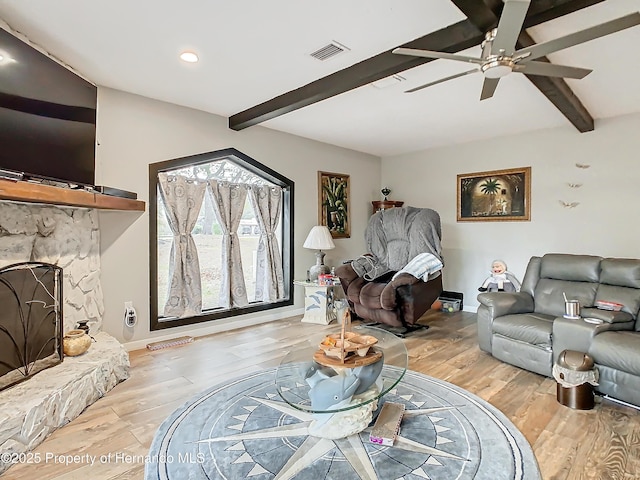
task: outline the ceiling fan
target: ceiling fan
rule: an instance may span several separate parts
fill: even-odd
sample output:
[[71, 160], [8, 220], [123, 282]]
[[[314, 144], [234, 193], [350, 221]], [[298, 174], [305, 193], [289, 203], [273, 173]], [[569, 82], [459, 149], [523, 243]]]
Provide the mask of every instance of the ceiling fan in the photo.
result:
[[581, 79], [593, 70], [548, 63], [535, 60], [548, 54], [616, 32], [640, 24], [640, 11], [556, 39], [516, 50], [516, 43], [523, 26], [530, 0], [504, 0], [504, 7], [497, 27], [487, 33], [481, 45], [482, 51], [480, 58], [442, 52], [407, 48], [396, 48], [391, 53], [437, 59], [447, 59], [476, 64], [476, 68], [416, 87], [405, 92], [410, 93], [450, 80], [481, 71], [485, 75], [480, 99], [484, 100], [493, 96], [500, 78], [513, 72], [535, 75]]

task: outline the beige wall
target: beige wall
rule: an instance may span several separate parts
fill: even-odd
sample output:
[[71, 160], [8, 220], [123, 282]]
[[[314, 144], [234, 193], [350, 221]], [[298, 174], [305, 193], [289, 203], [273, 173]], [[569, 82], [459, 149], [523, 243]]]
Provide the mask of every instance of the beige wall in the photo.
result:
[[[382, 183], [393, 189], [392, 200], [403, 200], [409, 205], [434, 208], [441, 214], [443, 226], [443, 243], [445, 259], [444, 281], [445, 289], [464, 292], [465, 306], [476, 307], [477, 288], [489, 274], [489, 268], [493, 259], [500, 258], [506, 261], [510, 270], [521, 280], [530, 256], [555, 252], [638, 258], [640, 254], [640, 114], [596, 121], [595, 131], [582, 134], [570, 127], [540, 131], [382, 159]], [[531, 222], [456, 222], [456, 175], [467, 173], [525, 166], [532, 166]], [[559, 201], [580, 203], [576, 208], [564, 208]], [[581, 188], [570, 188], [567, 183], [583, 183]], [[587, 169], [576, 168], [576, 163], [592, 165]]]
[[[313, 252], [300, 247], [317, 218], [317, 170], [351, 174], [352, 239], [337, 239], [337, 249], [327, 252], [326, 264], [335, 264], [364, 252], [362, 234], [370, 214], [370, 201], [380, 199], [380, 186], [392, 188], [391, 200], [404, 200], [406, 205], [435, 208], [442, 216], [445, 263], [444, 289], [464, 292], [466, 306], [475, 309], [477, 289], [487, 275], [491, 260], [502, 257], [516, 276], [522, 279], [529, 257], [550, 252], [578, 253], [637, 258], [640, 254], [637, 243], [640, 206], [639, 190], [640, 114], [598, 121], [594, 132], [580, 134], [570, 126], [392, 157], [379, 158], [258, 127], [236, 132], [227, 129], [225, 118], [101, 87], [99, 97], [97, 183], [138, 192], [140, 199], [148, 201], [148, 164], [197, 153], [234, 147], [295, 181], [295, 278], [302, 278], [314, 259]], [[264, 314], [256, 314], [157, 332], [149, 332], [149, 284], [148, 215], [128, 212], [100, 212], [102, 259], [102, 279], [105, 301], [104, 330], [133, 347], [144, 346], [144, 342], [186, 334], [203, 334], [248, 323], [280, 318], [301, 312], [304, 298], [299, 288], [294, 289], [295, 306]], [[523, 166], [532, 166], [532, 218], [530, 222], [496, 222], [456, 223], [456, 174]], [[134, 330], [123, 327], [122, 317], [125, 301], [133, 301], [140, 319]], [[580, 202], [576, 208], [564, 208], [559, 201]], [[568, 183], [583, 183], [579, 189], [569, 188]], [[592, 165], [587, 169], [576, 168], [576, 163]]]
[[[140, 200], [148, 201], [148, 167], [151, 163], [208, 151], [233, 147], [295, 181], [295, 227], [294, 231], [295, 261], [295, 278], [304, 278], [307, 268], [315, 262], [314, 252], [301, 247], [310, 229], [317, 221], [317, 170], [337, 172], [351, 175], [352, 239], [336, 239], [336, 249], [327, 252], [325, 264], [333, 265], [363, 253], [364, 245], [362, 234], [370, 214], [371, 200], [379, 199], [380, 171], [380, 158], [274, 131], [258, 126], [237, 133], [228, 129], [225, 118], [101, 87], [98, 93], [98, 124], [97, 183], [137, 192]], [[255, 314], [210, 322], [201, 325], [154, 332], [149, 331], [149, 261], [148, 211], [143, 214], [128, 212], [100, 212], [102, 263], [102, 281], [105, 303], [103, 329], [131, 347], [143, 347], [146, 341], [183, 335], [187, 332], [198, 335], [251, 322], [283, 318], [303, 311], [303, 294], [299, 287], [294, 290], [295, 305], [265, 314]], [[140, 318], [133, 330], [123, 326], [124, 301], [132, 301]]]

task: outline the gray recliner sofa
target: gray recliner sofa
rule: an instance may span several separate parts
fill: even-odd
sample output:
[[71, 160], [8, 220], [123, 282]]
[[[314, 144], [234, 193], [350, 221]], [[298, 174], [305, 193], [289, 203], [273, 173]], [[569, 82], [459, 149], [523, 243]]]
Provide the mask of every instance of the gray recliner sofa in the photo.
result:
[[[640, 309], [640, 260], [634, 259], [606, 258], [586, 255], [548, 254], [541, 257], [531, 257], [519, 293], [494, 292], [478, 294], [479, 307], [477, 315], [479, 346], [484, 351], [503, 361], [551, 378], [553, 364], [564, 349], [588, 353], [594, 360], [600, 374], [600, 384], [596, 389], [602, 393], [640, 406], [640, 322], [638, 318]], [[581, 307], [581, 319], [568, 319], [563, 317], [565, 306], [563, 293], [571, 300], [579, 300]], [[613, 302], [624, 305], [620, 311], [612, 311], [595, 308], [598, 301]]]

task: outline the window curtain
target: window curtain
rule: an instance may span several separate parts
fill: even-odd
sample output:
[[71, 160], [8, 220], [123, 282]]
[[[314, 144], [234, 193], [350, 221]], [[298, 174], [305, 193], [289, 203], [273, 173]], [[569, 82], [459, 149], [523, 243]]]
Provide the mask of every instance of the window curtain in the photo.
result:
[[274, 301], [284, 298], [284, 286], [282, 260], [277, 238], [276, 231], [280, 219], [282, 204], [282, 188], [277, 186], [259, 185], [251, 185], [249, 192], [249, 197], [255, 212], [260, 232], [257, 254], [256, 279], [256, 301]]
[[160, 195], [165, 207], [166, 217], [173, 234], [173, 239], [170, 257], [169, 286], [168, 298], [164, 308], [164, 317], [181, 317], [197, 315], [202, 312], [202, 296], [200, 270], [197, 249], [191, 233], [196, 223], [206, 189], [206, 183], [199, 183], [182, 176], [174, 176], [163, 173], [158, 173]]
[[247, 195], [247, 189], [245, 185], [209, 180], [209, 186], [217, 218], [223, 232], [222, 247], [222, 274], [220, 296], [220, 306], [224, 308], [248, 306], [247, 295], [242, 266], [239, 238], [237, 234]]

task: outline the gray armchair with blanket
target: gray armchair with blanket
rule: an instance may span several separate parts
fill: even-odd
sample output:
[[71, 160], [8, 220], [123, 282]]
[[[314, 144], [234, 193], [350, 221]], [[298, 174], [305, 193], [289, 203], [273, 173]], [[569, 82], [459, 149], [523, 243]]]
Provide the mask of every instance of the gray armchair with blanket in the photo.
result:
[[429, 208], [403, 207], [376, 212], [371, 218], [365, 232], [368, 253], [336, 269], [336, 273], [355, 313], [362, 319], [402, 329], [406, 331], [416, 328], [416, 322], [430, 307], [442, 291], [441, 225], [438, 213]]

